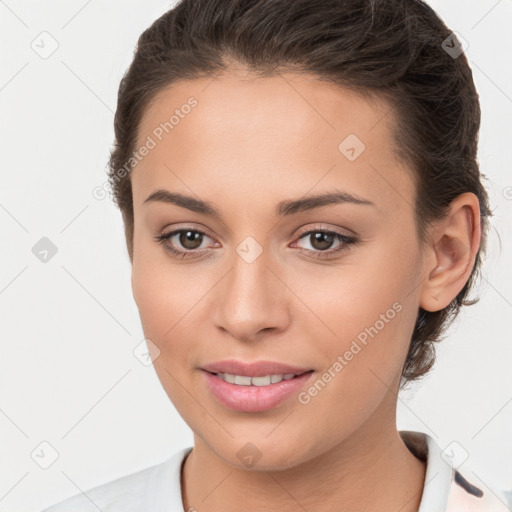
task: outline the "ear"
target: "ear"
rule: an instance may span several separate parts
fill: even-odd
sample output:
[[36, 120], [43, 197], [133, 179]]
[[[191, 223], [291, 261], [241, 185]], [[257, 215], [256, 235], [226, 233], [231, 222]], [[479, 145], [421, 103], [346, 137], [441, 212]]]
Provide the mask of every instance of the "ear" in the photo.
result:
[[424, 259], [428, 264], [424, 275], [428, 275], [422, 286], [420, 298], [420, 307], [427, 311], [435, 312], [442, 309], [449, 305], [465, 285], [471, 273], [480, 244], [481, 238], [480, 211], [478, 198], [472, 193], [464, 193], [459, 196], [451, 203], [448, 216], [435, 224], [431, 229], [427, 250], [430, 257]]

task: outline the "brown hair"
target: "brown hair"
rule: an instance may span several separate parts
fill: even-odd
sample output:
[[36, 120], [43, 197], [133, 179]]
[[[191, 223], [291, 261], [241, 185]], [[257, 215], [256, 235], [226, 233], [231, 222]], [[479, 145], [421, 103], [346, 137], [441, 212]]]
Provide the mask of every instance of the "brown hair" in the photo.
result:
[[478, 197], [480, 204], [482, 239], [470, 277], [461, 291], [445, 309], [430, 313], [420, 308], [402, 374], [402, 384], [419, 378], [429, 371], [435, 360], [434, 345], [457, 315], [462, 305], [471, 305], [478, 301], [467, 299], [481, 265], [481, 254], [485, 251], [488, 218], [491, 214], [486, 191], [482, 184], [477, 159], [477, 149], [480, 114], [478, 96], [467, 60], [452, 32], [428, 5], [418, 0], [181, 0], [143, 32], [139, 38], [132, 63], [120, 82], [115, 120], [115, 142], [109, 160], [109, 181], [115, 202], [122, 212], [129, 257], [133, 257], [133, 207], [130, 174], [125, 168], [135, 150], [140, 120], [148, 103], [167, 86], [176, 81], [212, 76], [227, 70], [231, 62], [241, 63], [258, 76], [269, 76], [283, 70], [307, 73], [366, 94], [375, 94], [388, 100], [396, 120], [394, 137], [400, 156], [412, 168], [417, 188], [415, 207], [419, 240], [424, 241], [428, 224], [445, 216], [451, 201], [464, 192], [472, 192]]

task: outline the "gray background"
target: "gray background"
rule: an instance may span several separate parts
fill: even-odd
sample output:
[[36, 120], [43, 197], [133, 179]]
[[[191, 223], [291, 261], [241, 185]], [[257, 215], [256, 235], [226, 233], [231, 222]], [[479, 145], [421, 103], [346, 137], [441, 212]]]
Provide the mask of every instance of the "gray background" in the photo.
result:
[[[112, 124], [119, 81], [130, 61], [137, 36], [170, 6], [170, 2], [72, 1], [0, 1], [1, 75], [1, 161], [0, 214], [3, 244], [0, 253], [0, 510], [34, 511], [73, 494], [166, 459], [181, 447], [192, 445], [192, 434], [167, 398], [151, 366], [144, 366], [132, 353], [144, 338], [130, 286], [130, 266], [125, 246], [121, 216], [108, 197], [96, 198], [92, 191], [106, 182], [106, 165], [113, 136]], [[467, 52], [481, 98], [483, 114], [479, 156], [494, 210], [493, 226], [478, 304], [465, 309], [438, 350], [438, 362], [428, 379], [399, 396], [398, 428], [426, 431], [443, 447], [454, 448], [456, 457], [469, 456], [463, 464], [473, 469], [477, 482], [512, 489], [512, 389], [510, 373], [512, 350], [509, 320], [512, 316], [512, 176], [511, 171], [512, 55], [512, 4], [511, 0], [467, 2], [434, 0], [429, 2], [450, 26], [468, 42]], [[32, 250], [46, 236], [58, 250], [43, 263]]]

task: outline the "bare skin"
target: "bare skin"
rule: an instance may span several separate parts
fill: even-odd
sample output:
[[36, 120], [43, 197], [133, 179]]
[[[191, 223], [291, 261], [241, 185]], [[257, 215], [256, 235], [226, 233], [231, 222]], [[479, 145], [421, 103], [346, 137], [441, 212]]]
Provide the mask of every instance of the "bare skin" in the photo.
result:
[[[399, 161], [393, 149], [390, 106], [307, 76], [290, 73], [258, 80], [239, 68], [221, 76], [180, 82], [164, 90], [147, 109], [140, 123], [139, 146], [192, 95], [198, 103], [132, 170], [135, 227], [132, 286], [145, 335], [159, 348], [154, 366], [165, 391], [194, 433], [194, 448], [182, 468], [182, 497], [185, 510], [212, 511], [285, 511], [418, 512], [425, 476], [425, 465], [408, 450], [396, 429], [396, 405], [401, 373], [419, 306], [430, 311], [442, 309], [457, 295], [469, 277], [480, 240], [478, 200], [472, 193], [458, 196], [447, 218], [431, 227], [427, 244], [419, 244], [414, 223], [414, 187], [411, 169]], [[357, 336], [396, 304], [401, 307], [324, 388], [304, 404], [296, 396], [267, 411], [251, 413], [232, 410], [219, 403], [206, 386], [202, 366], [215, 360], [238, 359], [246, 362], [270, 360], [314, 369], [314, 382], [348, 349]], [[337, 203], [281, 217], [274, 210], [279, 202], [335, 190], [361, 197], [374, 204]], [[158, 188], [208, 201], [222, 214], [220, 219], [163, 201], [144, 202]], [[189, 254], [184, 258], [175, 256], [153, 237], [179, 229], [204, 231], [198, 250], [181, 245], [179, 234], [163, 242]], [[344, 249], [316, 259], [323, 248], [305, 233], [315, 229], [356, 237], [357, 243], [349, 245], [335, 237], [327, 250]], [[366, 146], [352, 162], [337, 146], [352, 133]], [[263, 251], [249, 264], [235, 250], [250, 235]], [[246, 466], [236, 454], [250, 441], [262, 456], [252, 468]], [[356, 138], [350, 145], [361, 151]]]

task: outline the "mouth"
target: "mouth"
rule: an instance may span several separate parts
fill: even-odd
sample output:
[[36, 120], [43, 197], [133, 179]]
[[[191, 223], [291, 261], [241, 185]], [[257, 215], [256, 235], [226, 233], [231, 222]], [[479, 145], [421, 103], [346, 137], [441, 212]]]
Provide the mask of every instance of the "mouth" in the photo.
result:
[[271, 374], [259, 376], [238, 375], [230, 373], [214, 372], [207, 372], [216, 376], [225, 382], [239, 386], [255, 386], [259, 387], [264, 386], [268, 386], [272, 384], [277, 384], [285, 380], [285, 381], [294, 379], [304, 374], [313, 372], [313, 370], [304, 371], [304, 372], [297, 373]]
[[206, 387], [211, 397], [220, 405], [228, 409], [240, 412], [252, 413], [268, 411], [282, 404], [292, 405], [292, 399], [297, 397], [300, 392], [313, 377], [315, 370], [307, 370], [296, 373], [274, 373], [255, 375], [242, 375], [234, 373], [208, 371], [203, 369], [201, 373], [204, 375]]

